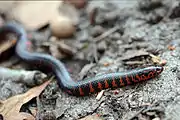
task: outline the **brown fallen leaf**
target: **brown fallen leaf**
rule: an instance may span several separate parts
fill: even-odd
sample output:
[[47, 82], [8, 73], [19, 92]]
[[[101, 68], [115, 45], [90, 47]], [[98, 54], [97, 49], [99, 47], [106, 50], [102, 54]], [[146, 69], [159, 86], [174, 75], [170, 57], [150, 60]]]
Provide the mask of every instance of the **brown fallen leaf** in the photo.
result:
[[81, 119], [78, 120], [101, 120], [103, 119], [98, 116], [100, 115], [90, 115], [85, 117]]
[[145, 51], [141, 50], [132, 50], [128, 51], [125, 53], [124, 54], [122, 57], [123, 62], [124, 61], [132, 59], [138, 57], [145, 56], [149, 56], [149, 53]]
[[49, 80], [47, 81], [41, 85], [33, 88], [27, 91], [26, 93], [17, 95], [9, 98], [7, 100], [1, 101], [0, 102], [0, 114], [3, 116], [4, 120], [35, 120], [35, 117], [34, 117], [30, 114], [22, 112], [19, 112], [21, 107], [21, 106], [29, 101], [33, 98], [39, 96], [41, 93], [45, 88], [51, 81], [52, 80]]
[[150, 54], [151, 58], [154, 63], [158, 63], [158, 65], [161, 61], [161, 58], [158, 56], [156, 56], [152, 54]]
[[172, 51], [176, 49], [176, 46], [172, 45], [170, 45], [169, 44], [168, 49]]
[[142, 61], [128, 61], [124, 63], [127, 65], [141, 65], [145, 63]]
[[64, 1], [73, 5], [77, 8], [79, 9], [84, 8], [87, 4], [87, 0], [64, 0]]
[[103, 95], [105, 90], [101, 90], [96, 97], [96, 100], [100, 100], [101, 99]]
[[38, 29], [43, 26], [47, 24], [48, 24], [49, 20], [55, 18], [57, 16], [59, 16], [58, 9], [61, 6], [62, 2], [63, 1], [16, 1], [16, 6], [12, 9], [10, 14], [13, 18], [18, 20], [26, 27], [30, 29]]
[[0, 54], [1, 54], [6, 51], [10, 48], [14, 46], [15, 45], [17, 40], [13, 39], [15, 40], [5, 41], [1, 42], [0, 47]]
[[16, 36], [11, 34], [9, 34], [5, 32], [6, 33], [2, 33], [0, 37], [1, 41], [0, 39], [0, 60], [3, 60], [1, 61], [5, 60], [11, 56], [12, 56], [13, 49], [12, 49], [15, 45], [17, 41]]
[[1, 13], [5, 13], [11, 10], [14, 6], [16, 2], [15, 0], [10, 0], [12, 1], [0, 1], [0, 9]]
[[154, 61], [152, 62], [160, 65], [164, 65], [168, 62], [164, 59], [162, 59], [158, 56], [156, 56], [152, 54], [150, 54], [151, 58], [151, 60]]
[[56, 17], [54, 19], [50, 20], [50, 28], [52, 32], [52, 35], [58, 38], [65, 38], [72, 37], [75, 31], [75, 25], [74, 27], [73, 22], [70, 18], [63, 16], [60, 16]]

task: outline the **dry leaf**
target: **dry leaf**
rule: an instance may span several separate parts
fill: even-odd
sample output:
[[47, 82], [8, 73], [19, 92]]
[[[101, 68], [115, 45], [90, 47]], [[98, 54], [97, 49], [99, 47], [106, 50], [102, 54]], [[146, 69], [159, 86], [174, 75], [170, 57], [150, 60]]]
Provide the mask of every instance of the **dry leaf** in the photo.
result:
[[[0, 39], [1, 39], [0, 42], [0, 58], [2, 61], [12, 56], [13, 50], [12, 48], [14, 47], [17, 41], [17, 36], [11, 33], [4, 31], [5, 32], [1, 32]], [[0, 26], [1, 24], [1, 19], [0, 21]]]
[[2, 101], [1, 100], [0, 109], [0, 114], [2, 114], [4, 118], [4, 120], [24, 120], [26, 117], [26, 120], [35, 120], [35, 118], [31, 115], [27, 113], [19, 112], [22, 105], [26, 103], [31, 100], [31, 99], [40, 95], [40, 94], [51, 81], [49, 81], [51, 80], [47, 81], [41, 85], [33, 88], [27, 91], [26, 93], [17, 95], [7, 99], [8, 100]]
[[35, 120], [35, 118], [30, 114], [22, 112], [21, 112], [17, 114], [14, 114], [8, 117], [8, 119], [5, 118], [4, 120]]
[[81, 119], [78, 120], [103, 120], [97, 115], [90, 115], [85, 117]]
[[72, 20], [73, 24], [75, 25], [79, 24], [80, 19], [80, 15], [78, 10], [73, 6], [69, 4], [68, 4], [65, 2], [63, 2], [59, 9], [60, 9], [60, 16], [63, 16], [68, 18]]
[[11, 1], [13, 0], [9, 1], [0, 1], [0, 11], [3, 13], [5, 13], [12, 9], [16, 1]]
[[154, 63], [158, 63], [158, 65], [161, 61], [161, 58], [158, 56], [156, 56], [152, 54], [150, 54], [151, 58]]
[[101, 90], [96, 97], [96, 100], [100, 100], [101, 99], [103, 95], [105, 90]]
[[141, 50], [130, 50], [132, 51], [128, 51], [123, 55], [122, 60], [124, 61], [132, 59], [138, 57], [144, 56], [148, 56], [150, 54], [148, 52]]
[[1, 54], [9, 49], [15, 45], [17, 40], [13, 39], [15, 40], [10, 40], [1, 42], [0, 47], [0, 54]]
[[18, 4], [17, 5], [11, 12], [11, 16], [16, 19], [18, 20], [28, 28], [31, 29], [37, 29], [47, 24], [48, 24], [49, 20], [54, 18], [59, 15], [58, 10], [58, 6], [59, 8], [62, 2], [63, 1], [17, 1]]
[[72, 37], [73, 33], [74, 35], [75, 30], [75, 26], [73, 24], [72, 19], [69, 18], [64, 16], [60, 16], [56, 17], [51, 20], [50, 21], [50, 28], [52, 32], [52, 35], [58, 38], [63, 38]]

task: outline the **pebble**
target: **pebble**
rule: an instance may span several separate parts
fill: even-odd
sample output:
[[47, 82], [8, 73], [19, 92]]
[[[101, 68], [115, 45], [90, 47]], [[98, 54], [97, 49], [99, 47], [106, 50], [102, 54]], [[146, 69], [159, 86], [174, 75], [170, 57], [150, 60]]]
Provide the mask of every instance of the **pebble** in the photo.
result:
[[68, 18], [64, 16], [58, 16], [58, 17], [51, 20], [50, 23], [50, 28], [52, 32], [53, 35], [58, 38], [63, 38], [70, 37], [74, 34], [75, 30], [75, 26], [73, 25], [73, 21], [72, 21]]
[[146, 32], [144, 31], [140, 32], [133, 32], [130, 37], [132, 41], [133, 40], [134, 42], [134, 40], [137, 41], [144, 41], [145, 40]]
[[119, 39], [118, 41], [117, 39], [117, 44], [120, 45], [124, 44], [123, 43], [123, 41]]
[[113, 40], [117, 40], [121, 38], [121, 37], [120, 33], [116, 32], [109, 37]]
[[142, 0], [140, 1], [139, 2], [139, 7], [141, 10], [145, 10], [148, 11], [159, 7], [162, 6], [162, 0]]
[[117, 17], [118, 19], [118, 11], [111, 11], [113, 12], [109, 12], [104, 15], [105, 22], [106, 21], [112, 21], [116, 19]]
[[180, 4], [176, 6], [175, 6], [172, 11], [171, 15], [169, 17], [171, 18], [175, 18], [180, 17]]
[[145, 113], [149, 116], [153, 116], [157, 113], [155, 112], [147, 112]]
[[149, 18], [146, 19], [148, 19], [148, 23], [152, 24], [156, 24], [160, 22], [166, 14], [167, 11], [164, 9], [161, 9], [157, 10], [154, 12], [150, 14]]
[[91, 29], [91, 35], [94, 37], [96, 37], [100, 35], [105, 32], [105, 30], [102, 26], [98, 25], [94, 27]]
[[95, 17], [95, 22], [96, 24], [100, 24], [104, 23], [105, 19], [104, 18], [104, 14], [100, 12], [99, 13], [97, 9], [97, 15]]
[[158, 117], [154, 118], [151, 120], [162, 120]]
[[107, 56], [102, 57], [99, 61], [99, 64], [103, 65], [105, 63], [113, 63], [113, 59]]
[[180, 72], [179, 72], [176, 74], [178, 79], [180, 79]]
[[105, 41], [102, 41], [98, 43], [97, 48], [98, 52], [102, 53], [107, 49], [107, 45]]
[[84, 42], [88, 40], [89, 35], [88, 30], [85, 29], [81, 31], [76, 34], [78, 40], [82, 42]]

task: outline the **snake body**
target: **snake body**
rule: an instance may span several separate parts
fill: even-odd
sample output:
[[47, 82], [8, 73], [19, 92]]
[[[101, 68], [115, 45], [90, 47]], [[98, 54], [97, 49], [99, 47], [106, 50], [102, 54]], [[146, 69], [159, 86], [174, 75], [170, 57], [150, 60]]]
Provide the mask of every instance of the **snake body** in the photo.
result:
[[28, 43], [29, 43], [25, 29], [19, 24], [14, 22], [11, 22], [4, 25], [0, 28], [0, 34], [3, 32], [11, 32], [17, 35], [18, 39], [18, 41], [16, 44], [15, 51], [17, 55], [20, 59], [25, 61], [36, 66], [38, 65], [39, 66], [44, 67], [47, 69], [51, 68], [52, 71], [55, 75], [59, 85], [62, 90], [71, 95], [78, 96], [83, 96], [98, 92], [104, 89], [111, 88], [123, 87], [124, 86], [129, 85], [143, 81], [145, 81], [153, 78], [157, 76], [163, 71], [163, 67], [159, 66], [152, 66], [139, 69], [135, 69], [128, 71], [124, 72], [108, 73], [110, 74], [99, 75], [92, 78], [81, 80], [77, 82], [73, 80], [72, 79], [64, 64], [60, 61], [50, 55], [46, 54], [31, 52], [28, 51]]

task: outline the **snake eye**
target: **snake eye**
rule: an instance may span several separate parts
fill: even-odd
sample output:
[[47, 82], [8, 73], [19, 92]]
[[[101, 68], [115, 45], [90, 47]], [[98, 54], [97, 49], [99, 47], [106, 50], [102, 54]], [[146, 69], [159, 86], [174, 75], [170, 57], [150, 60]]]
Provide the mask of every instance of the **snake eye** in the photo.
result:
[[156, 66], [156, 71], [159, 75], [163, 70], [163, 67], [159, 66], [157, 68]]

